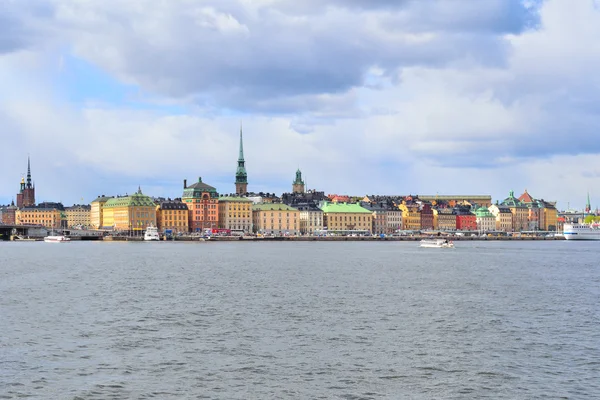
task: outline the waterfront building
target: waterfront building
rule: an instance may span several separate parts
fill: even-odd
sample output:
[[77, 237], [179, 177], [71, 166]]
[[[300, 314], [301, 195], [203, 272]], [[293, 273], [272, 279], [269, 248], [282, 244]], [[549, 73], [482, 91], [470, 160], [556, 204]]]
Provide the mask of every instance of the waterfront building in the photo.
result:
[[[523, 194], [518, 199], [528, 210], [528, 230], [541, 230], [545, 231], [556, 230], [557, 214], [555, 203], [545, 201], [542, 199], [535, 199], [525, 190]], [[588, 203], [585, 207], [590, 207], [589, 202], [589, 195], [588, 197]]]
[[218, 227], [221, 229], [227, 229], [231, 231], [236, 231], [245, 233], [249, 233], [253, 232], [253, 212], [252, 207], [254, 202], [246, 197], [232, 196], [220, 196], [218, 200], [218, 208], [219, 212], [218, 219]]
[[65, 207], [65, 212], [67, 220], [67, 228], [89, 228], [91, 225], [91, 205], [79, 205], [77, 204], [70, 207]]
[[513, 214], [508, 206], [496, 203], [487, 208], [491, 214], [495, 216], [495, 230], [503, 232], [513, 232]]
[[414, 230], [416, 231], [421, 229], [421, 221], [420, 210], [418, 204], [413, 202], [410, 198], [409, 200], [404, 200], [398, 206], [402, 213], [402, 221], [403, 225], [402, 230]]
[[240, 135], [239, 152], [236, 172], [235, 185], [235, 193], [239, 195], [243, 195], [248, 193], [248, 187], [247, 172], [245, 168], [245, 163], [243, 149], [243, 144], [242, 129], [240, 126]]
[[292, 193], [304, 193], [305, 189], [305, 184], [303, 180], [302, 181], [302, 177], [300, 169], [299, 168], [296, 172], [296, 177], [292, 184]]
[[67, 221], [64, 206], [60, 203], [48, 202], [44, 202], [34, 206], [18, 208], [15, 212], [15, 223], [18, 225], [39, 225], [49, 229], [67, 228]]
[[558, 231], [559, 227], [558, 226], [558, 213], [556, 207], [556, 203], [551, 202], [547, 202], [543, 200], [539, 200], [543, 205], [543, 216], [545, 225], [541, 228], [546, 231]]
[[508, 197], [501, 202], [501, 204], [507, 206], [510, 210], [512, 214], [512, 227], [513, 231], [518, 232], [525, 230], [528, 230], [529, 224], [529, 209], [520, 202], [514, 195], [514, 191], [511, 190]]
[[432, 207], [429, 203], [422, 201], [418, 201], [420, 218], [420, 229], [426, 230], [430, 230], [434, 229], [434, 223], [433, 219], [434, 219]]
[[112, 221], [110, 225], [104, 224], [103, 208], [107, 201], [114, 197], [101, 195], [91, 202], [90, 209], [90, 225], [92, 229], [99, 229], [105, 227], [113, 227]]
[[254, 232], [265, 235], [297, 235], [299, 232], [299, 221], [300, 219], [298, 210], [282, 203], [265, 203], [261, 204], [255, 204], [252, 206], [253, 224]]
[[434, 229], [438, 230], [443, 231], [451, 232], [456, 230], [456, 216], [451, 208], [438, 208], [433, 210], [434, 214]]
[[23, 178], [21, 179], [20, 190], [16, 197], [17, 199], [17, 208], [29, 207], [33, 207], [35, 204], [35, 186], [32, 181], [31, 172], [30, 162], [30, 158], [28, 156], [27, 177], [27, 182]]
[[467, 207], [464, 206], [454, 207], [454, 213], [456, 216], [456, 229], [464, 231], [473, 231], [477, 230], [477, 226], [476, 217]]
[[385, 234], [392, 234], [397, 231], [402, 229], [402, 212], [396, 205], [392, 204], [385, 204], [386, 214], [386, 225], [387, 223]]
[[331, 232], [346, 234], [358, 231], [372, 233], [372, 212], [362, 207], [357, 203], [341, 203], [325, 202], [320, 207], [323, 212], [323, 222], [324, 228]]
[[374, 234], [379, 235], [388, 233], [387, 215], [388, 217], [387, 209], [380, 204], [376, 203], [361, 202], [360, 206], [368, 210], [372, 213], [372, 221], [371, 232]]
[[104, 205], [102, 209], [103, 220], [101, 224], [105, 227], [111, 227], [115, 230], [134, 232], [141, 232], [150, 226], [157, 227], [156, 214], [156, 205], [150, 197], [142, 193], [139, 187], [137, 192], [131, 195], [121, 196], [109, 199]]
[[486, 207], [482, 206], [475, 210], [476, 224], [477, 230], [481, 232], [487, 232], [496, 230], [496, 218]]
[[173, 233], [185, 233], [189, 232], [189, 211], [187, 205], [181, 201], [181, 199], [172, 200], [168, 199], [159, 201], [156, 210], [157, 227], [160, 233], [161, 232], [171, 231]]
[[3, 224], [8, 225], [12, 225], [16, 224], [16, 212], [17, 208], [14, 203], [14, 201], [13, 200], [9, 206], [3, 207], [3, 209], [1, 213], [0, 223]]
[[218, 228], [218, 210], [219, 196], [215, 188], [203, 182], [200, 176], [197, 182], [187, 187], [187, 180], [184, 180], [184, 188], [182, 197], [182, 201], [186, 204], [189, 210], [189, 227], [192, 232], [200, 232], [208, 229], [212, 230]]
[[437, 205], [440, 203], [444, 203], [451, 207], [468, 204], [469, 205], [490, 206], [492, 203], [492, 199], [491, 195], [419, 195], [418, 198], [423, 201], [432, 203], [433, 205]]
[[293, 207], [298, 209], [299, 213], [300, 223], [300, 233], [304, 235], [312, 235], [319, 232], [323, 230], [323, 212], [316, 204], [312, 203], [298, 204]]

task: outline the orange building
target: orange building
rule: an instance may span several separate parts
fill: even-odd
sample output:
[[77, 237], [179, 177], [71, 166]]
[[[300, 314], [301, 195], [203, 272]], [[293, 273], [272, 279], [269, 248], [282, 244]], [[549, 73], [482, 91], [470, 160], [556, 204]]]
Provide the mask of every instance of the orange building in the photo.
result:
[[188, 218], [190, 231], [195, 232], [203, 231], [206, 229], [216, 229], [218, 226], [218, 202], [219, 196], [215, 188], [202, 182], [200, 177], [197, 182], [187, 187], [187, 180], [184, 180], [184, 189], [182, 198], [182, 202], [188, 207]]

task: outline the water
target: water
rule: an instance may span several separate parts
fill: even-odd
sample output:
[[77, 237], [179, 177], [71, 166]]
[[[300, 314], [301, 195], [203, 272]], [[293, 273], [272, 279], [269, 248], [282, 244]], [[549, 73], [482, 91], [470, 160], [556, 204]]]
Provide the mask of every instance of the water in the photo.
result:
[[277, 243], [0, 243], [0, 398], [69, 399], [435, 399], [505, 399], [600, 398], [600, 243], [562, 242], [458, 242], [455, 250], [419, 249], [415, 242]]

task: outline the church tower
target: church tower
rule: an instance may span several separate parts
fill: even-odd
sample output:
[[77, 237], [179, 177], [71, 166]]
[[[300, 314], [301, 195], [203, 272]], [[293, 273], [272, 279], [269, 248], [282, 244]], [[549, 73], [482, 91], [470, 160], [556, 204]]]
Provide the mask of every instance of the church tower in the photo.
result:
[[26, 183], [24, 179], [21, 180], [20, 191], [17, 195], [17, 206], [18, 208], [34, 206], [35, 204], [35, 186], [32, 181], [31, 172], [30, 162], [30, 158], [28, 156], [27, 178]]
[[302, 175], [300, 170], [299, 168], [296, 172], [296, 177], [292, 185], [292, 192], [295, 193], [304, 193], [305, 189], [305, 184], [303, 180], [302, 179]]
[[245, 163], [243, 151], [243, 145], [242, 128], [240, 125], [240, 134], [239, 155], [237, 165], [235, 185], [236, 189], [236, 194], [241, 195], [246, 194], [248, 191], [247, 187], [248, 183], [247, 178], [247, 173], [245, 167]]
[[588, 215], [591, 211], [591, 205], [589, 193], [588, 191], [587, 196], [587, 201], [585, 209], [585, 213], [588, 213]]

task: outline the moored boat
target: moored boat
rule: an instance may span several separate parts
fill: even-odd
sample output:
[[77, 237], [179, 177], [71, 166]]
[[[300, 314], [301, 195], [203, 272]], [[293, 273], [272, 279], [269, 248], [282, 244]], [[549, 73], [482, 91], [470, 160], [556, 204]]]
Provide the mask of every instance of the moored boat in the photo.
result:
[[433, 248], [454, 248], [454, 245], [452, 241], [448, 241], [447, 239], [424, 239], [420, 241], [420, 247]]
[[593, 223], [589, 224], [583, 223], [571, 223], [569, 224], [564, 224], [563, 234], [566, 240], [600, 240], [600, 223]]
[[44, 237], [44, 242], [59, 243], [69, 242], [72, 240], [71, 239], [63, 235], [51, 235]]
[[147, 226], [144, 236], [144, 241], [158, 241], [160, 240], [160, 236], [159, 236], [157, 227], [155, 227], [149, 226], [148, 228]]

